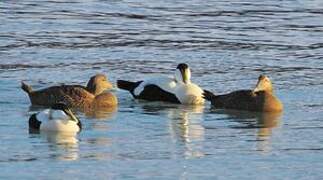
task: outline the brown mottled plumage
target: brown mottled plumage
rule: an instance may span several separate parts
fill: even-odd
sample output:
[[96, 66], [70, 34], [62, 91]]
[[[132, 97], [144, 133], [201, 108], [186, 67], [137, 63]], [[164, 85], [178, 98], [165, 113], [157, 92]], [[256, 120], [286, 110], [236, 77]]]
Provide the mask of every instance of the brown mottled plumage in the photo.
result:
[[116, 96], [109, 92], [103, 92], [113, 87], [112, 86], [111, 83], [107, 80], [106, 76], [102, 74], [97, 74], [90, 79], [86, 87], [78, 85], [68, 85], [54, 86], [37, 91], [33, 91], [31, 87], [23, 82], [21, 87], [24, 91], [28, 93], [32, 105], [50, 106], [58, 102], [62, 102], [66, 104], [70, 107], [78, 109], [83, 110], [91, 108], [98, 108], [102, 107], [115, 106], [118, 102]]
[[263, 75], [259, 75], [258, 82], [254, 90], [241, 90], [222, 95], [215, 95], [208, 91], [204, 91], [204, 98], [211, 101], [212, 106], [216, 108], [229, 109], [245, 110], [249, 111], [268, 112], [278, 112], [283, 110], [283, 106], [279, 99], [274, 95], [273, 88], [270, 79]]

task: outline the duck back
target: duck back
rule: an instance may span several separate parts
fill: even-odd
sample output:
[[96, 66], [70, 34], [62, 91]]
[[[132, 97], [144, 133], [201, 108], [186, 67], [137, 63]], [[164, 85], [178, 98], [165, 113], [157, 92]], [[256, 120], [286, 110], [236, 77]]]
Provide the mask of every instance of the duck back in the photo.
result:
[[61, 102], [65, 103], [66, 104], [71, 107], [78, 107], [82, 108], [85, 105], [92, 101], [94, 97], [94, 95], [88, 92], [85, 87], [77, 85], [63, 85], [61, 86], [54, 86], [40, 90], [29, 93], [29, 95], [32, 105], [51, 106], [56, 103]]
[[227, 94], [221, 95], [213, 96], [211, 102], [214, 108], [231, 109], [243, 110], [252, 111], [259, 111], [264, 112], [281, 111], [282, 109], [282, 105], [281, 103], [276, 97], [269, 93], [264, 91], [256, 92], [251, 91], [253, 90], [238, 90], [240, 91], [235, 91]]

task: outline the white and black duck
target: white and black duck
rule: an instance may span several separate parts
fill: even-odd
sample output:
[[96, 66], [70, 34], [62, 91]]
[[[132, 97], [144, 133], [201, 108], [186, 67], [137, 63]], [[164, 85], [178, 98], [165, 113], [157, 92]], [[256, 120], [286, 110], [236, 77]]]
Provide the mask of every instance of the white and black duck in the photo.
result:
[[81, 131], [82, 127], [82, 126], [81, 122], [65, 104], [61, 103], [56, 103], [49, 109], [44, 110], [40, 112], [34, 114], [33, 113], [29, 119], [29, 128], [30, 130], [34, 130], [50, 132], [67, 132], [76, 133]]
[[144, 80], [140, 80], [133, 82], [122, 80], [117, 81], [118, 88], [126, 90], [130, 92], [135, 99], [142, 99], [150, 101], [162, 101], [181, 104], [188, 104], [193, 105], [204, 104], [203, 91], [199, 86], [191, 82], [190, 77], [191, 79], [191, 73], [190, 69], [186, 63], [182, 63], [177, 66], [174, 77], [168, 77], [162, 76], [151, 78]]

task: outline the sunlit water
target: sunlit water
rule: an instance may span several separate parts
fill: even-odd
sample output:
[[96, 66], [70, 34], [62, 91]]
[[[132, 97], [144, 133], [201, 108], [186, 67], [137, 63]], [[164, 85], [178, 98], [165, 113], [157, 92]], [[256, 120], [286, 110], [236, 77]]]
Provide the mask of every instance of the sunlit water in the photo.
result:
[[[0, 153], [1, 179], [13, 178], [20, 179], [64, 179], [126, 179], [137, 178], [196, 179], [205, 178], [232, 179], [321, 179], [323, 175], [323, 39], [323, 0], [280, 1], [276, 0], [249, 1], [172, 1], [72, 1], [68, 3], [61, 1], [0, 1]], [[259, 74], [269, 75], [273, 81], [277, 96], [283, 101], [285, 108], [283, 114], [268, 115], [210, 110], [208, 103], [203, 107], [188, 107], [162, 103], [152, 103], [133, 101], [128, 93], [119, 90], [115, 91], [119, 98], [119, 108], [109, 113], [88, 114], [77, 113], [84, 125], [83, 131], [75, 137], [60, 135], [36, 134], [29, 133], [27, 121], [30, 115], [39, 109], [31, 109], [29, 99], [20, 88], [20, 81], [24, 80], [36, 89], [62, 83], [69, 84], [85, 84], [90, 77], [98, 72], [106, 73], [113, 83], [118, 79], [136, 80], [151, 75], [171, 75], [178, 62], [186, 62], [192, 67], [192, 80], [204, 88], [219, 93], [254, 87]]]

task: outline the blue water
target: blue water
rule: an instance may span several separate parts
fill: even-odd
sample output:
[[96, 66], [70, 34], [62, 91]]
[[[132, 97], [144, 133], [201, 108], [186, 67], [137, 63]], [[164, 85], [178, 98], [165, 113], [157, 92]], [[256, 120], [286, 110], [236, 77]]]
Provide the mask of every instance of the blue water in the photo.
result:
[[[0, 153], [1, 179], [188, 179], [322, 179], [323, 175], [323, 119], [323, 0], [281, 0], [245, 1], [144, 1], [83, 1], [79, 0], [68, 2], [52, 0], [48, 1], [27, 0], [23, 1], [0, 1]], [[119, 107], [111, 112], [95, 114], [77, 113], [84, 125], [83, 131], [74, 138], [59, 137], [29, 133], [27, 121], [30, 115], [39, 110], [31, 108], [29, 99], [20, 88], [20, 81], [26, 81], [36, 89], [59, 84], [86, 84], [90, 76], [98, 72], [106, 74], [113, 83], [118, 79], [136, 80], [152, 75], [171, 75], [179, 62], [187, 62], [192, 70], [192, 81], [216, 93], [223, 93], [239, 89], [253, 88], [259, 74], [266, 74], [273, 80], [276, 95], [283, 101], [285, 109], [283, 114], [263, 116], [259, 114], [210, 110], [209, 103], [202, 107], [190, 107], [178, 105], [134, 101], [128, 93], [120, 90], [113, 91], [119, 97]]]

